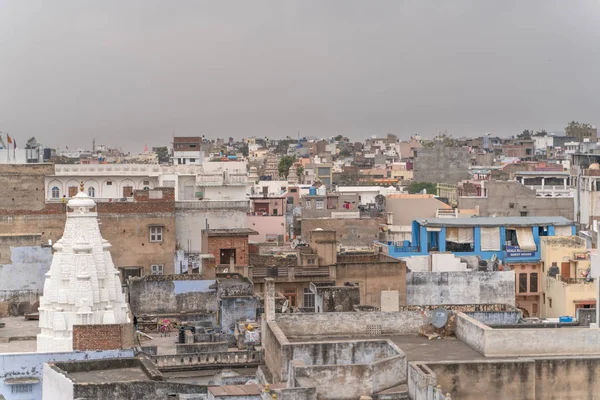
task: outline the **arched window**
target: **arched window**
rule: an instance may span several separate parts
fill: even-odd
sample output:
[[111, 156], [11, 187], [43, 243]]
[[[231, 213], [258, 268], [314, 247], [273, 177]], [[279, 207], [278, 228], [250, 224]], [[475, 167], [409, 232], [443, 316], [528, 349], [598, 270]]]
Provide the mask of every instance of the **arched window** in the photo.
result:
[[55, 187], [52, 188], [51, 191], [52, 198], [56, 199], [60, 197], [60, 192], [59, 188], [55, 186]]
[[145, 191], [146, 191], [150, 190], [148, 186], [146, 186], [142, 189]]
[[95, 197], [95, 188], [93, 187], [89, 187], [88, 190], [88, 196], [91, 197]]

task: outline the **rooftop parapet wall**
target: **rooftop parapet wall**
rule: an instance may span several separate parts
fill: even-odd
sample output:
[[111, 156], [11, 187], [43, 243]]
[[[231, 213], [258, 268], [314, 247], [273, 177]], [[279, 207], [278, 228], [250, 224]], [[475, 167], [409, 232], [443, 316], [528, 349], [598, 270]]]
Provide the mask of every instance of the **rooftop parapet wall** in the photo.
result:
[[520, 328], [494, 329], [463, 313], [457, 313], [455, 334], [458, 338], [487, 357], [532, 357], [553, 356], [600, 355], [600, 330], [581, 327], [566, 326], [561, 328], [547, 328], [541, 329], [534, 326]]

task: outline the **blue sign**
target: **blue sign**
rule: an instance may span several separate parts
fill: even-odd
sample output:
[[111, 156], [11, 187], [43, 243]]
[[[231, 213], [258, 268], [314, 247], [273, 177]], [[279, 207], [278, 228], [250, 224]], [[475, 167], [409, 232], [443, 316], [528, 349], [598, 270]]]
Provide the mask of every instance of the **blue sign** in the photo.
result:
[[531, 257], [535, 256], [535, 251], [529, 251], [531, 250], [525, 251], [521, 250], [519, 246], [506, 246], [506, 249], [507, 257]]

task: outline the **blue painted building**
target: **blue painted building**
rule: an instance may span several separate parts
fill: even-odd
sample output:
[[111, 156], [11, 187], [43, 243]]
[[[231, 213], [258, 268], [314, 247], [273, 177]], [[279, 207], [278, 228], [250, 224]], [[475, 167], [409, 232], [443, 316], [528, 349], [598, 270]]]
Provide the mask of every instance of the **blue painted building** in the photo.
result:
[[519, 262], [536, 262], [540, 260], [540, 237], [547, 236], [569, 236], [576, 235], [576, 229], [573, 222], [563, 217], [474, 217], [472, 218], [437, 218], [417, 220], [412, 222], [412, 240], [397, 243], [387, 242], [389, 256], [398, 257], [424, 256], [433, 251], [440, 252], [450, 252], [458, 256], [478, 256], [484, 260], [488, 260], [495, 256], [504, 263]]

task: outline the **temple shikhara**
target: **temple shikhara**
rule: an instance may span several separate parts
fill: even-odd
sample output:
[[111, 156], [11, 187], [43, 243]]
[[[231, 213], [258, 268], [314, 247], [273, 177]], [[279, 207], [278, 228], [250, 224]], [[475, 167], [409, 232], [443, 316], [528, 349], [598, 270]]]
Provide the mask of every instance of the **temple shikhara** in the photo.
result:
[[42, 331], [37, 337], [37, 352], [72, 351], [73, 325], [110, 324], [122, 324], [130, 321], [128, 307], [122, 291], [118, 272], [115, 268], [109, 250], [111, 246], [109, 242], [101, 237], [95, 208], [96, 204], [83, 190], [82, 184], [80, 192], [67, 203], [68, 212], [63, 237], [53, 245], [55, 251], [50, 269], [46, 274], [43, 295], [40, 299], [39, 316], [39, 325]]

